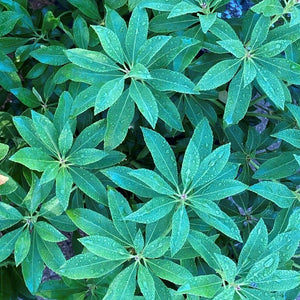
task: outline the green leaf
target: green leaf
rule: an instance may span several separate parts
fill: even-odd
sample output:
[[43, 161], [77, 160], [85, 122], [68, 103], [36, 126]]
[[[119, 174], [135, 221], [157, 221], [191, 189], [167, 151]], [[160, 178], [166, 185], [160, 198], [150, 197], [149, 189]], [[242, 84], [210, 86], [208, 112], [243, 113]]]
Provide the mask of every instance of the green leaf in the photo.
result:
[[102, 159], [108, 155], [108, 153], [107, 153], [102, 150], [91, 148], [84, 148], [86, 149], [81, 149], [72, 153], [68, 158], [68, 162], [69, 161], [75, 165], [82, 166], [96, 162]]
[[[17, 71], [17, 69], [12, 60], [0, 50], [0, 67], [2, 72], [13, 72]], [[0, 23], [1, 21], [1, 13], [0, 15]]]
[[18, 21], [20, 19], [23, 17], [22, 14], [19, 13], [15, 11], [2, 11], [0, 14], [0, 36], [3, 36], [7, 34], [12, 31], [14, 27]]
[[156, 275], [161, 278], [167, 280], [176, 284], [183, 284], [187, 281], [191, 279], [193, 277], [191, 273], [185, 268], [169, 260], [155, 259], [157, 260], [148, 260], [147, 262], [150, 267], [155, 274]]
[[66, 209], [69, 203], [69, 200], [72, 189], [73, 181], [73, 179], [70, 173], [66, 167], [61, 167], [56, 178], [56, 195], [58, 199], [60, 204], [64, 210]]
[[145, 142], [148, 148], [151, 153], [152, 157], [157, 168], [161, 173], [163, 175], [176, 187], [178, 183], [178, 179], [177, 166], [175, 156], [173, 151], [170, 146], [162, 136], [154, 131], [144, 128], [142, 128], [143, 133]]
[[43, 260], [47, 267], [56, 272], [59, 270], [59, 269], [65, 262], [66, 261], [62, 252], [58, 245], [55, 243], [48, 242], [37, 236], [37, 247], [40, 254]]
[[15, 244], [19, 236], [21, 235], [23, 228], [18, 228], [14, 230], [7, 233], [0, 238], [0, 262], [4, 261], [12, 252], [14, 250]]
[[136, 79], [145, 80], [150, 79], [152, 78], [149, 71], [148, 70], [145, 66], [139, 63], [136, 63], [130, 70], [129, 74], [128, 74], [131, 78]]
[[41, 104], [40, 102], [34, 94], [33, 92], [26, 88], [15, 88], [10, 90], [12, 94], [14, 94], [18, 99], [20, 101], [27, 106], [31, 108], [35, 108], [40, 106]]
[[187, 14], [195, 13], [200, 11], [200, 6], [185, 1], [181, 1], [173, 7], [169, 15], [168, 14], [168, 18], [171, 18]]
[[120, 97], [111, 107], [108, 112], [107, 117], [107, 128], [105, 134], [104, 142], [104, 146], [105, 150], [111, 150], [115, 148], [122, 143], [126, 136], [128, 131], [128, 128], [133, 119], [135, 108], [133, 100], [129, 94], [129, 90], [126, 90]]
[[105, 120], [100, 120], [95, 122], [81, 131], [79, 135], [76, 139], [71, 149], [71, 153], [78, 151], [85, 148], [94, 148], [98, 146], [102, 140], [103, 140], [106, 128]]
[[128, 31], [127, 31], [125, 43], [127, 52], [130, 60], [132, 63], [136, 61], [136, 59], [138, 51], [147, 39], [148, 31], [148, 15], [146, 9], [142, 8], [138, 6], [133, 11], [129, 21]]
[[270, 276], [274, 273], [278, 266], [279, 261], [279, 257], [278, 252], [275, 252], [271, 254], [256, 262], [255, 263], [250, 270], [246, 277], [244, 282], [246, 283], [251, 282], [256, 282], [266, 278]]
[[87, 23], [84, 18], [79, 15], [75, 18], [73, 25], [73, 33], [75, 44], [76, 46], [80, 48], [87, 49], [88, 47], [90, 36]]
[[217, 269], [218, 267], [218, 262], [214, 254], [216, 253], [220, 255], [221, 251], [218, 246], [214, 243], [212, 239], [206, 235], [200, 232], [193, 230], [191, 230], [188, 237], [188, 240], [191, 245], [198, 253], [212, 268]]
[[73, 99], [69, 92], [64, 91], [60, 96], [57, 108], [54, 115], [53, 122], [59, 133], [60, 132], [61, 132], [68, 121], [70, 122], [70, 125], [72, 125], [72, 121], [71, 120], [69, 121], [70, 116], [71, 112], [71, 108], [73, 101]]
[[209, 30], [216, 36], [220, 39], [223, 40], [239, 40], [239, 39], [233, 28], [229, 25], [229, 23], [222, 19], [218, 18], [217, 18], [213, 25], [211, 26]]
[[125, 261], [131, 257], [131, 256], [127, 250], [121, 245], [114, 240], [110, 238], [101, 236], [99, 235], [93, 235], [88, 237], [80, 238], [79, 240], [88, 250], [89, 251], [103, 258], [110, 260], [123, 260]]
[[163, 195], [167, 195], [171, 196], [176, 193], [163, 178], [153, 171], [141, 168], [140, 169], [134, 170], [129, 173], [130, 176], [133, 176], [144, 183], [145, 184], [158, 193]]
[[60, 46], [43, 46], [38, 49], [31, 52], [30, 55], [37, 60], [42, 63], [55, 66], [60, 66], [65, 64], [69, 61], [68, 60], [64, 54], [65, 48]]
[[268, 241], [268, 232], [266, 227], [263, 221], [263, 219], [260, 219], [260, 220], [251, 232], [246, 242], [243, 247], [239, 257], [238, 264], [238, 269], [241, 270], [247, 269], [249, 267], [264, 253], [267, 247]]
[[225, 279], [227, 282], [232, 283], [234, 282], [237, 274], [237, 270], [236, 265], [234, 261], [228, 257], [220, 254], [215, 253], [215, 255], [219, 264], [219, 267], [217, 272], [222, 276], [223, 280]]
[[0, 230], [3, 231], [3, 230], [12, 226], [17, 223], [21, 220], [23, 219], [23, 217], [17, 209], [3, 202], [0, 202]]
[[50, 224], [46, 222], [42, 221], [39, 221], [34, 224], [34, 225], [36, 232], [40, 237], [46, 241], [51, 242], [60, 242], [65, 240], [68, 239]]
[[[246, 87], [243, 75], [244, 75], [242, 70], [234, 77], [229, 86], [228, 93], [228, 97], [226, 103], [225, 110], [223, 118], [227, 126], [229, 125], [236, 124], [241, 120], [242, 120], [246, 113], [252, 96], [252, 88], [249, 83]], [[249, 82], [249, 80], [246, 81]]]
[[88, 235], [94, 235], [98, 234], [104, 237], [108, 237], [117, 241], [123, 244], [124, 242], [111, 220], [100, 214], [90, 209], [77, 208], [73, 209], [67, 211], [67, 214], [74, 224]]
[[285, 141], [297, 148], [300, 148], [300, 130], [294, 129], [287, 129], [283, 130], [274, 134], [272, 134], [272, 136]]
[[244, 46], [242, 42], [238, 40], [234, 40], [230, 39], [231, 40], [226, 40], [218, 41], [217, 43], [226, 50], [228, 51], [236, 57], [239, 58], [245, 57], [246, 53]]
[[9, 146], [5, 144], [1, 143], [0, 144], [0, 160], [2, 160], [7, 154], [9, 150]]
[[262, 179], [267, 180], [278, 179], [286, 177], [296, 173], [299, 168], [299, 166], [297, 162], [294, 157], [294, 152], [285, 152], [275, 157], [271, 158], [267, 160], [262, 164], [260, 166], [253, 176], [254, 179]]
[[145, 41], [145, 42], [140, 48], [137, 54], [136, 64], [137, 63], [138, 63], [142, 64], [147, 67], [151, 60], [163, 47], [171, 38], [172, 37], [168, 36], [158, 35], [160, 36], [155, 36]]
[[188, 294], [211, 298], [215, 295], [217, 291], [221, 288], [222, 282], [221, 278], [215, 275], [201, 275], [203, 276], [192, 277], [194, 278], [190, 279], [183, 285], [178, 289], [178, 292], [182, 294]]
[[33, 124], [36, 130], [38, 136], [43, 143], [51, 152], [55, 154], [59, 153], [58, 146], [58, 133], [53, 123], [45, 116], [34, 111], [31, 111], [32, 116]]
[[282, 208], [286, 208], [290, 207], [297, 198], [295, 194], [291, 191], [284, 185], [278, 182], [266, 181], [262, 181], [256, 184], [255, 184], [248, 189], [253, 192], [254, 192], [263, 197], [273, 202], [277, 205]]
[[80, 10], [83, 14], [92, 19], [96, 20], [100, 20], [101, 18], [99, 14], [99, 10], [95, 1], [89, 0], [85, 1], [81, 0], [68, 0], [69, 4], [70, 3]]
[[160, 237], [158, 238], [146, 245], [143, 251], [143, 255], [147, 258], [158, 258], [162, 256], [166, 253], [169, 248], [170, 244], [170, 238], [168, 237]]
[[148, 81], [154, 88], [160, 91], [173, 91], [181, 93], [190, 94], [194, 94], [194, 83], [184, 75], [181, 73], [170, 70], [164, 69], [155, 69], [157, 70], [152, 70], [150, 73], [152, 78]]
[[284, 51], [291, 43], [291, 41], [287, 40], [277, 40], [265, 44], [260, 47], [255, 53], [255, 55], [265, 57], [272, 57], [277, 55]]
[[207, 71], [198, 83], [195, 88], [197, 90], [210, 90], [218, 87], [226, 83], [233, 78], [241, 63], [241, 61], [237, 59], [227, 59], [216, 64]]
[[234, 298], [235, 293], [235, 289], [233, 288], [229, 288], [227, 289], [223, 289], [222, 288], [221, 293], [220, 293], [212, 299], [217, 300], [233, 300]]
[[256, 76], [257, 72], [256, 70], [256, 66], [253, 60], [248, 59], [244, 61], [243, 70], [243, 76], [244, 84], [243, 86], [244, 88], [252, 82]]
[[110, 285], [108, 290], [103, 300], [110, 300], [129, 299], [133, 299], [134, 294], [136, 287], [136, 278], [137, 268], [136, 264], [132, 264], [129, 266], [117, 275], [114, 279]]
[[167, 2], [164, 0], [142, 0], [140, 4], [139, 5], [143, 7], [149, 8], [160, 11], [171, 11], [174, 5], [178, 3], [181, 0], [170, 0]]
[[261, 15], [254, 27], [251, 34], [250, 43], [251, 49], [255, 49], [262, 45], [263, 43], [266, 39], [269, 31], [270, 23], [270, 18]]
[[207, 186], [205, 186], [195, 191], [194, 195], [198, 197], [196, 198], [202, 198], [208, 200], [215, 201], [223, 199], [234, 195], [242, 192], [247, 189], [247, 185], [239, 181], [230, 179], [219, 179], [221, 180], [216, 180], [216, 182], [214, 182]]
[[88, 196], [95, 200], [96, 201], [105, 205], [107, 204], [106, 190], [105, 188], [98, 178], [92, 173], [86, 170], [80, 168], [72, 167], [71, 169], [70, 167], [70, 172], [74, 181], [74, 182], [79, 188], [81, 190]]
[[155, 298], [155, 284], [152, 276], [148, 269], [146, 268], [141, 264], [140, 263], [138, 270], [138, 272], [137, 281], [141, 291], [146, 300], [154, 300]]
[[61, 154], [62, 153], [64, 155], [69, 151], [72, 146], [73, 142], [73, 135], [69, 122], [67, 122], [64, 127], [63, 127], [58, 139], [58, 146]]
[[34, 232], [32, 233], [31, 246], [29, 252], [22, 264], [22, 272], [25, 283], [28, 289], [32, 294], [36, 293], [38, 289], [42, 279], [44, 267], [44, 263], [41, 257], [37, 247], [36, 238], [36, 233]]
[[191, 201], [193, 205], [193, 209], [202, 220], [213, 227], [217, 229], [226, 235], [238, 241], [241, 241], [240, 231], [232, 218], [231, 218], [221, 210], [217, 204], [209, 200], [196, 198], [192, 198]]
[[21, 149], [13, 155], [10, 159], [12, 161], [22, 164], [32, 170], [35, 170], [41, 172], [45, 170], [49, 165], [54, 163], [54, 159], [42, 150], [38, 148], [31, 147], [27, 147]]
[[126, 217], [125, 220], [128, 220], [140, 223], [152, 223], [160, 219], [166, 215], [171, 211], [175, 204], [173, 199], [168, 197], [155, 197], [142, 206], [140, 209], [134, 212]]
[[278, 0], [265, 0], [251, 7], [251, 10], [259, 14], [260, 13], [261, 13], [265, 16], [268, 17], [276, 15], [281, 15], [283, 12], [283, 8]]
[[199, 14], [199, 18], [201, 26], [203, 33], [205, 33], [206, 34], [211, 27], [215, 22], [217, 18], [217, 13], [210, 13], [208, 14]]
[[97, 278], [105, 275], [109, 273], [121, 264], [124, 262], [122, 261], [109, 261], [93, 254], [88, 252], [86, 253], [80, 254], [73, 257], [64, 263], [59, 269], [58, 273], [68, 278], [74, 279]]
[[116, 79], [106, 82], [100, 89], [96, 97], [95, 108], [95, 114], [99, 114], [98, 113], [103, 111], [112, 105], [119, 99], [123, 92], [124, 88], [124, 78], [116, 78]]
[[171, 236], [170, 245], [171, 255], [173, 256], [182, 248], [186, 241], [190, 230], [190, 225], [189, 218], [184, 205], [181, 205], [174, 214], [172, 220], [172, 232]]
[[98, 36], [99, 39], [104, 50], [112, 59], [121, 64], [125, 63], [124, 62], [124, 59], [123, 50], [120, 42], [118, 37], [111, 29], [101, 26], [95, 25], [97, 26], [92, 26], [92, 27]]
[[24, 258], [25, 259], [29, 252], [31, 243], [31, 238], [29, 230], [29, 229], [27, 226], [22, 232], [18, 237], [18, 238], [16, 241], [14, 249], [14, 255], [16, 266], [23, 262]]
[[216, 149], [202, 160], [195, 176], [192, 183], [192, 187], [196, 187], [205, 185], [207, 183], [212, 181], [223, 169], [228, 161], [230, 153], [230, 144], [226, 144]]
[[124, 220], [124, 218], [128, 215], [132, 213], [132, 211], [126, 199], [122, 194], [111, 188], [108, 191], [108, 201], [111, 214], [115, 227], [122, 236], [128, 241], [132, 243], [133, 243], [135, 234], [136, 234], [136, 225], [135, 223]]
[[138, 107], [138, 108], [142, 114], [149, 123], [154, 128], [156, 124], [158, 116], [158, 109], [156, 101], [151, 91], [146, 85], [139, 82], [135, 80], [132, 80], [129, 90], [129, 94], [130, 96], [134, 101]]
[[176, 106], [165, 93], [158, 92], [153, 90], [153, 94], [156, 100], [156, 102], [158, 106], [158, 117], [163, 120], [166, 124], [175, 129], [179, 131], [183, 131], [183, 129], [180, 115]]
[[262, 89], [270, 99], [278, 108], [282, 109], [284, 108], [285, 96], [284, 91], [278, 78], [271, 72], [263, 67], [259, 66], [261, 67], [257, 67], [257, 74], [256, 79], [258, 83]]
[[73, 63], [83, 68], [85, 68], [89, 70], [102, 73], [103, 72], [107, 72], [116, 70], [119, 68], [115, 65], [114, 61], [105, 55], [99, 52], [88, 50], [76, 48], [74, 49], [70, 49], [65, 51], [65, 53], [68, 59]]

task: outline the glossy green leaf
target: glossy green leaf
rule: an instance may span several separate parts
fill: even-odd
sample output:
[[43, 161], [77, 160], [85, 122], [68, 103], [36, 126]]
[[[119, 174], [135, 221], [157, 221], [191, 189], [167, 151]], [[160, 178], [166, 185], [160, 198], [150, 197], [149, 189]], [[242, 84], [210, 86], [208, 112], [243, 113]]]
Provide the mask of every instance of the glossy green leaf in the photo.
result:
[[58, 139], [58, 145], [60, 152], [64, 155], [69, 151], [72, 146], [73, 142], [73, 135], [69, 122], [66, 122], [64, 127], [63, 127]]
[[87, 49], [88, 47], [90, 36], [87, 23], [83, 17], [79, 15], [75, 18], [73, 25], [73, 34], [76, 46], [80, 48]]
[[57, 66], [63, 65], [68, 62], [68, 60], [65, 55], [64, 52], [65, 48], [60, 46], [45, 46], [33, 51], [30, 55], [37, 60], [42, 63], [50, 65]]
[[61, 167], [56, 178], [56, 195], [60, 203], [64, 210], [66, 209], [68, 205], [71, 192], [73, 183], [73, 179], [70, 173], [66, 167]]
[[237, 40], [221, 40], [223, 41], [218, 41], [217, 43], [226, 50], [228, 51], [235, 56], [235, 57], [240, 58], [244, 57], [246, 53], [244, 46], [241, 41]]
[[25, 228], [20, 235], [19, 235], [17, 240], [16, 241], [14, 249], [14, 255], [16, 266], [23, 262], [24, 258], [25, 259], [29, 252], [31, 243], [31, 238], [30, 233], [28, 228]]
[[65, 240], [68, 239], [50, 224], [46, 222], [42, 221], [38, 221], [38, 222], [34, 224], [35, 229], [37, 234], [43, 239], [46, 241], [51, 242], [60, 242]]
[[0, 253], [0, 262], [4, 261], [12, 252], [14, 250], [15, 244], [19, 236], [21, 235], [23, 228], [18, 228], [14, 230], [7, 233], [1, 237], [0, 238], [0, 244], [1, 248]]
[[256, 23], [252, 31], [250, 41], [250, 47], [254, 49], [262, 45], [262, 44], [266, 39], [269, 31], [270, 23], [270, 18], [264, 16], [262, 14]]
[[68, 0], [68, 2], [69, 2], [77, 8], [84, 14], [90, 18], [97, 20], [100, 20], [100, 17], [98, 9], [96, 2], [95, 2], [91, 0], [84, 1], [80, 0]]
[[261, 13], [265, 16], [270, 16], [279, 15], [283, 13], [283, 8], [278, 0], [264, 0], [264, 1], [257, 4], [251, 7], [251, 10], [257, 13]]
[[138, 272], [137, 281], [142, 293], [146, 300], [154, 300], [155, 298], [155, 284], [152, 276], [148, 269], [146, 268], [141, 264], [140, 263], [138, 270]]
[[200, 8], [200, 7], [196, 5], [186, 1], [181, 1], [173, 7], [169, 15], [168, 14], [168, 18], [171, 18], [183, 15], [188, 14], [199, 12]]
[[145, 246], [143, 253], [146, 258], [158, 258], [162, 256], [166, 253], [169, 248], [170, 244], [170, 238], [168, 237], [159, 237]]
[[1, 231], [12, 226], [17, 223], [21, 220], [23, 219], [23, 217], [19, 211], [15, 208], [14, 207], [3, 202], [0, 202], [0, 229]]

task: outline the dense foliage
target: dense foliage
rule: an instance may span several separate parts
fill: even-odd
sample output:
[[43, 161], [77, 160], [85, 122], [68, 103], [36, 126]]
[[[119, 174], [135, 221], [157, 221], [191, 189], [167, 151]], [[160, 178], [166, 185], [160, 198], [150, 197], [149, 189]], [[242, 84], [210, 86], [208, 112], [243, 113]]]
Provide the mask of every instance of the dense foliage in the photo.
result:
[[[20, 0], [0, 0], [0, 7], [0, 251], [0, 299], [64, 299], [148, 300], [165, 299], [263, 300], [280, 299], [294, 300], [299, 293], [300, 189], [300, 5], [298, 0], [229, 1], [225, 0], [76, 0], [44, 1], [42, 9], [35, 10], [34, 1]], [[60, 246], [71, 238], [74, 256], [67, 260]], [[42, 280], [46, 266], [58, 275], [56, 280]]]

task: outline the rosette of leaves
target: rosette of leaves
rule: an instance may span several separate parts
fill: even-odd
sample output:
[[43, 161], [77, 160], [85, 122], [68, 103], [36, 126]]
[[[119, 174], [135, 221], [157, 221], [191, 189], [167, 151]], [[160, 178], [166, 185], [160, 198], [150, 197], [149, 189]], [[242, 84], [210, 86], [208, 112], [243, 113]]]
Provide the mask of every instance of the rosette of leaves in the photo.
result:
[[[135, 103], [141, 113], [154, 129], [158, 118], [162, 119], [168, 125], [178, 130], [182, 130], [180, 117], [177, 108], [164, 92], [169, 91], [190, 94], [195, 94], [193, 82], [181, 73], [166, 68], [177, 55], [185, 49], [201, 43], [197, 40], [187, 37], [175, 37], [159, 35], [148, 39], [148, 15], [146, 9], [137, 6], [133, 11], [127, 28], [126, 22], [114, 11], [108, 9], [106, 16], [106, 26], [91, 26], [98, 36], [105, 54], [101, 51], [88, 50], [78, 48], [65, 51], [66, 56], [73, 63], [63, 67], [60, 72], [69, 74], [74, 72], [90, 74], [85, 76], [100, 78], [100, 82], [93, 84], [82, 92], [76, 97], [72, 107], [72, 114], [77, 115], [91, 107], [95, 106], [95, 115], [109, 108], [107, 115], [107, 129], [104, 141], [106, 149], [112, 149], [119, 145], [124, 139], [134, 115]], [[72, 81], [72, 76], [67, 75]]]
[[66, 215], [56, 215], [62, 212], [58, 209], [59, 204], [51, 193], [53, 185], [42, 185], [40, 181], [36, 175], [32, 172], [32, 176], [29, 180], [30, 188], [27, 194], [23, 188], [19, 186], [16, 191], [7, 195], [5, 199], [10, 201], [0, 202], [0, 230], [3, 234], [0, 239], [0, 261], [3, 262], [14, 252], [14, 262], [16, 266], [21, 265], [23, 277], [28, 290], [34, 295], [37, 291], [41, 281], [45, 264], [54, 271], [57, 271], [61, 265], [66, 261], [57, 243], [67, 239], [57, 228], [66, 231], [73, 231], [75, 228]]
[[98, 121], [85, 128], [74, 141], [73, 137], [76, 126], [76, 119], [69, 119], [70, 111], [72, 102], [72, 98], [68, 92], [64, 92], [60, 98], [59, 105], [51, 121], [47, 116], [31, 111], [32, 119], [22, 116], [14, 118], [14, 123], [20, 134], [29, 146], [19, 150], [9, 159], [15, 162], [22, 164], [32, 170], [42, 172], [41, 180], [41, 184], [47, 184], [56, 181], [56, 195], [64, 211], [67, 207], [72, 189], [73, 183], [88, 196], [99, 203], [107, 204], [106, 190], [104, 186], [92, 170], [112, 165], [124, 159], [124, 154], [115, 151], [110, 154], [96, 148], [103, 139], [105, 130], [105, 125], [103, 120]]
[[170, 243], [171, 255], [176, 254], [185, 244], [190, 228], [190, 217], [195, 215], [204, 222], [217, 229], [228, 236], [239, 241], [241, 240], [239, 231], [234, 221], [220, 209], [216, 202], [222, 199], [244, 191], [248, 186], [234, 179], [237, 175], [237, 166], [228, 162], [230, 151], [230, 144], [226, 144], [212, 151], [213, 136], [207, 120], [203, 119], [197, 126], [185, 152], [179, 179], [175, 156], [170, 146], [160, 134], [146, 128], [142, 128], [146, 144], [153, 158], [156, 167], [155, 171], [144, 169], [133, 170], [125, 167], [114, 167], [101, 171], [119, 186], [143, 197], [152, 198], [125, 219], [135, 222], [149, 224], [154, 223], [165, 217], [172, 223], [172, 230]]
[[[200, 276], [194, 277], [178, 289], [178, 293], [211, 298], [217, 300], [226, 299], [230, 300], [237, 299], [260, 299], [264, 300], [273, 299], [285, 299], [285, 292], [289, 291], [292, 294], [297, 295], [298, 287], [300, 283], [300, 278], [299, 273], [291, 269], [288, 265], [297, 249], [300, 238], [298, 225], [294, 225], [293, 222], [299, 215], [299, 210], [295, 210], [291, 216], [287, 226], [284, 231], [272, 239], [268, 235], [267, 228], [262, 219], [257, 224], [251, 232], [240, 253], [236, 259], [237, 263], [221, 253], [221, 249], [211, 240], [201, 233], [196, 231], [191, 231], [188, 238], [189, 241], [192, 246], [210, 267], [211, 267], [222, 277], [222, 287], [214, 286], [212, 282], [207, 282]], [[214, 275], [206, 275], [210, 276], [218, 277]]]
[[[204, 74], [196, 86], [196, 90], [201, 91], [209, 90], [218, 88], [230, 81], [224, 116], [224, 122], [225, 126], [238, 123], [245, 115], [252, 97], [253, 88], [262, 95], [266, 95], [274, 104], [278, 109], [283, 109], [285, 104], [291, 97], [288, 86], [292, 84], [299, 84], [300, 80], [300, 65], [287, 58], [282, 54], [288, 46], [300, 38], [299, 31], [299, 24], [291, 26], [289, 24], [283, 25], [271, 30], [272, 20], [264, 15], [259, 15], [248, 12], [243, 23], [240, 40], [238, 36], [231, 26], [223, 20], [219, 20], [210, 27], [210, 32], [220, 39], [216, 44], [220, 45], [227, 52], [234, 56], [234, 58], [227, 57], [216, 63]], [[247, 25], [251, 23], [250, 27]]]
[[79, 239], [79, 240], [87, 250], [67, 261], [59, 270], [59, 274], [72, 279], [95, 278], [99, 278], [99, 282], [113, 272], [114, 278], [111, 282], [108, 288], [103, 284], [100, 284], [103, 299], [132, 299], [136, 289], [136, 281], [141, 292], [146, 299], [154, 299], [159, 295], [163, 295], [169, 299], [171, 291], [161, 280], [162, 279], [169, 281], [177, 285], [184, 283], [187, 279], [192, 277], [192, 274], [184, 267], [170, 260], [164, 260], [163, 257], [169, 248], [170, 242], [170, 238], [159, 228], [154, 228], [152, 224], [147, 224], [144, 231], [136, 223], [126, 220], [126, 216], [130, 215], [132, 211], [127, 200], [120, 193], [113, 189], [109, 189], [108, 194], [109, 207], [112, 220], [94, 211], [87, 209], [79, 208], [68, 210], [67, 213], [76, 226], [89, 235]]

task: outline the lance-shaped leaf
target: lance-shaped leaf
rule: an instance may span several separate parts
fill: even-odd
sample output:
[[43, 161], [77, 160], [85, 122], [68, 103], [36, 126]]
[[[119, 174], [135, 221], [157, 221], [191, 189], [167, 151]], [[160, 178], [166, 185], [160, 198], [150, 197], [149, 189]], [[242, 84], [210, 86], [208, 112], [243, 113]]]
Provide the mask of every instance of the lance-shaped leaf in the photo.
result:
[[39, 221], [34, 224], [34, 225], [36, 232], [40, 237], [46, 241], [51, 242], [60, 242], [66, 240], [67, 238], [62, 234], [54, 227], [50, 224], [46, 222], [42, 221]]
[[144, 296], [146, 300], [154, 300], [155, 298], [155, 284], [152, 276], [148, 269], [146, 268], [141, 264], [139, 265], [138, 274], [138, 278], [137, 280], [142, 293]]
[[42, 150], [43, 149], [31, 147], [27, 147], [21, 149], [13, 155], [10, 159], [12, 161], [22, 164], [32, 170], [35, 170], [41, 172], [45, 170], [48, 166], [52, 164], [54, 165], [55, 160]]
[[300, 148], [300, 130], [292, 129], [286, 129], [272, 135], [273, 136], [279, 139], [281, 139], [289, 143], [295, 147]]
[[23, 261], [26, 257], [27, 256], [30, 249], [31, 242], [31, 238], [29, 230], [29, 228], [25, 228], [19, 236], [15, 243], [14, 254], [15, 262], [17, 266], [21, 263], [23, 262]]
[[187, 1], [181, 1], [173, 7], [169, 15], [168, 14], [168, 18], [171, 18], [187, 14], [199, 12], [200, 10], [200, 6], [193, 4]]
[[174, 214], [172, 220], [172, 231], [170, 245], [171, 255], [173, 256], [182, 248], [186, 241], [190, 230], [190, 224], [188, 215], [184, 205], [181, 205]]
[[115, 227], [122, 236], [128, 241], [132, 242], [134, 241], [134, 237], [136, 233], [136, 224], [132, 222], [124, 220], [124, 218], [128, 215], [132, 213], [132, 211], [126, 199], [122, 194], [111, 188], [109, 188], [108, 193], [108, 201], [110, 210]]
[[177, 167], [175, 156], [173, 151], [170, 146], [163, 137], [159, 134], [151, 130], [144, 128], [142, 128], [143, 133], [146, 144], [151, 153], [152, 157], [157, 168], [170, 182], [177, 186], [178, 182], [178, 178]]
[[218, 63], [208, 70], [197, 84], [195, 88], [197, 90], [210, 90], [218, 87], [226, 83], [233, 78], [241, 63], [242, 62], [238, 59], [227, 59], [229, 60], [224, 60]]
[[129, 90], [129, 94], [136, 104], [138, 108], [142, 114], [149, 123], [154, 128], [156, 124], [158, 116], [158, 109], [156, 101], [151, 91], [146, 85], [139, 82], [135, 80], [132, 80]]
[[158, 258], [162, 256], [166, 253], [169, 248], [170, 244], [170, 238], [168, 237], [160, 237], [158, 238], [146, 245], [143, 251], [143, 255], [147, 258]]
[[124, 261], [130, 258], [130, 254], [129, 253], [124, 247], [114, 240], [110, 238], [101, 236], [99, 235], [94, 235], [86, 237], [79, 239], [79, 240], [89, 251], [103, 258], [110, 260], [121, 260], [123, 259]]
[[22, 214], [15, 208], [3, 202], [0, 202], [0, 230], [3, 231], [3, 230], [12, 226], [22, 220], [23, 218]]
[[177, 290], [181, 294], [189, 294], [197, 296], [212, 298], [217, 292], [221, 287], [222, 283], [222, 282], [221, 278], [215, 275], [201, 275], [203, 276], [192, 277], [194, 278], [190, 279], [183, 285]]
[[141, 223], [152, 223], [162, 218], [166, 215], [171, 211], [175, 204], [174, 200], [172, 198], [165, 196], [167, 197], [155, 197], [145, 204], [138, 210], [126, 217], [125, 220], [128, 220]]
[[261, 196], [273, 202], [282, 208], [286, 208], [290, 207], [297, 198], [295, 194], [291, 191], [284, 185], [278, 182], [264, 181], [262, 181], [250, 187], [249, 190], [256, 193]]
[[132, 264], [129, 266], [117, 275], [114, 279], [110, 285], [108, 290], [103, 300], [109, 300], [128, 299], [132, 299], [134, 298], [134, 294], [136, 287], [136, 278], [137, 268], [136, 264]]
[[73, 183], [73, 179], [66, 167], [62, 167], [59, 171], [57, 176], [56, 179], [56, 195], [63, 209], [66, 209], [68, 205]]
[[269, 31], [270, 23], [270, 18], [261, 15], [254, 27], [251, 34], [250, 43], [251, 48], [254, 49], [258, 47], [263, 44], [263, 43], [266, 39]]
[[105, 275], [113, 270], [124, 262], [123, 260], [119, 261], [110, 261], [102, 258], [94, 254], [87, 252], [73, 257], [67, 261], [62, 265], [58, 271], [58, 275], [59, 274], [68, 278], [74, 279], [97, 278]]
[[102, 46], [104, 50], [112, 59], [121, 64], [125, 63], [124, 62], [124, 59], [123, 50], [120, 42], [118, 37], [111, 29], [101, 26], [92, 26], [92, 27], [98, 36]]
[[226, 40], [218, 41], [217, 43], [236, 57], [238, 58], [242, 58], [246, 53], [244, 46], [241, 41], [237, 40], [235, 40], [229, 39], [231, 40]]
[[15, 244], [19, 236], [21, 235], [23, 228], [18, 228], [4, 235], [0, 238], [0, 247], [1, 245], [0, 252], [0, 262], [4, 261], [11, 253], [14, 250]]
[[164, 179], [155, 172], [153, 171], [141, 168], [141, 169], [130, 171], [129, 175], [133, 176], [141, 181], [152, 189], [158, 193], [171, 196], [175, 194], [176, 192], [170, 187], [168, 183], [166, 183]]

